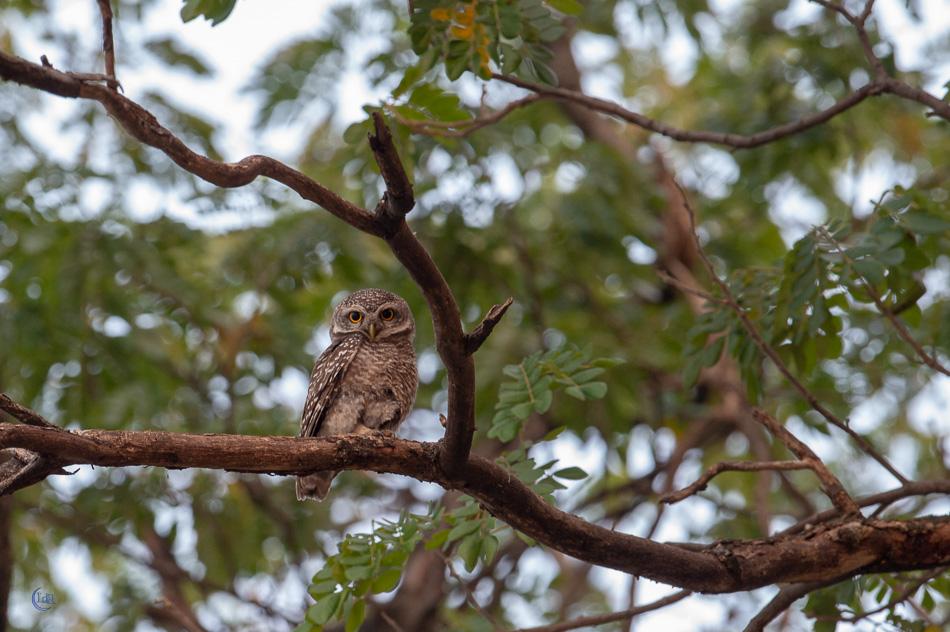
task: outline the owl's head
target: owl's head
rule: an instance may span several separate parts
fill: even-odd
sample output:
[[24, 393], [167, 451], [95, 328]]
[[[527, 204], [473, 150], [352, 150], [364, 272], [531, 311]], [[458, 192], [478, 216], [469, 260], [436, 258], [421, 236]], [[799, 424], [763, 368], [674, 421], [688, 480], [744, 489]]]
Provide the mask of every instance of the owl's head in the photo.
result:
[[363, 335], [371, 342], [406, 338], [411, 342], [414, 336], [415, 328], [413, 316], [406, 301], [393, 293], [381, 289], [372, 288], [359, 290], [345, 298], [335, 309], [330, 330], [331, 339], [335, 340], [340, 337], [356, 333]]

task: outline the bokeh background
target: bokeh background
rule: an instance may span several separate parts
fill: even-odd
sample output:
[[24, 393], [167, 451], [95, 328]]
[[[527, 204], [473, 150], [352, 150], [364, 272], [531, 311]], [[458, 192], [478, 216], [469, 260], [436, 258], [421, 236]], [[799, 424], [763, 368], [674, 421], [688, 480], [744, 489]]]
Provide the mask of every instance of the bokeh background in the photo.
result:
[[[468, 328], [506, 295], [517, 302], [478, 355], [478, 453], [495, 454], [504, 447], [486, 437], [505, 367], [535, 352], [575, 343], [597, 357], [622, 360], [604, 374], [606, 398], [580, 403], [560, 394], [549, 412], [531, 419], [529, 433], [567, 427], [556, 439], [533, 447], [535, 458], [583, 468], [589, 475], [555, 494], [561, 506], [625, 532], [678, 541], [764, 536], [827, 504], [807, 474], [790, 475], [803, 499], [791, 498], [788, 487], [748, 474], [723, 475], [701, 496], [657, 514], [656, 496], [669, 483], [658, 469], [722, 401], [715, 385], [682, 380], [687, 333], [698, 317], [685, 298], [656, 275], [670, 199], [659, 164], [692, 192], [700, 215], [700, 236], [723, 270], [778, 268], [789, 247], [815, 224], [837, 219], [861, 229], [874, 218], [875, 204], [897, 185], [915, 191], [928, 213], [947, 218], [948, 131], [916, 104], [880, 96], [806, 133], [747, 152], [676, 143], [627, 126], [615, 130], [631, 154], [587, 136], [556, 102], [539, 102], [465, 138], [429, 137], [394, 126], [419, 201], [409, 220], [456, 292]], [[379, 240], [363, 236], [270, 180], [227, 191], [199, 181], [121, 132], [97, 104], [57, 98], [5, 82], [0, 93], [0, 389], [66, 427], [294, 435], [312, 360], [329, 341], [325, 322], [334, 302], [356, 287], [386, 287], [406, 297], [417, 315], [420, 386], [416, 410], [400, 434], [418, 440], [438, 439], [446, 384], [422, 295]], [[443, 490], [400, 477], [346, 472], [327, 503], [296, 502], [292, 480], [193, 470], [86, 468], [16, 493], [10, 534], [15, 562], [8, 621], [15, 630], [156, 630], [162, 623], [148, 608], [164, 594], [155, 551], [167, 551], [183, 572], [182, 591], [206, 629], [290, 629], [307, 607], [306, 586], [343, 534], [365, 531], [404, 508], [422, 512]], [[284, 160], [354, 201], [372, 208], [382, 188], [364, 136], [365, 107], [386, 102], [415, 57], [409, 45], [406, 3], [364, 0], [312, 3], [242, 0], [224, 23], [182, 22], [177, 0], [114, 3], [118, 77], [125, 91], [196, 150], [226, 161], [261, 152]], [[814, 3], [620, 0], [587, 4], [568, 46], [586, 90], [680, 127], [750, 133], [819, 110], [869, 79], [852, 31]], [[950, 381], [918, 366], [875, 310], [855, 308], [844, 319], [839, 356], [813, 358], [799, 367], [803, 380], [915, 479], [947, 477]], [[454, 629], [485, 629], [484, 617], [467, 604], [459, 579], [472, 582], [475, 598], [511, 628], [653, 600], [672, 589], [524, 546], [509, 536], [494, 568], [447, 575], [437, 621]], [[88, 72], [101, 70], [99, 19], [94, 2], [15, 0], [0, 5], [0, 47], [34, 61], [45, 54], [57, 68]], [[950, 77], [950, 13], [943, 2], [880, 1], [872, 25], [886, 63], [938, 95]], [[811, 418], [788, 387], [766, 372], [762, 399], [859, 494], [885, 490], [894, 482], [844, 438]], [[769, 587], [748, 594], [693, 598], [635, 621], [643, 630], [736, 630], [775, 592]], [[927, 264], [913, 274], [924, 289], [912, 327], [920, 340], [946, 356], [950, 343], [950, 260], [945, 237], [924, 243]], [[685, 485], [713, 462], [751, 454], [749, 429], [725, 420], [683, 455], [673, 486]], [[524, 92], [467, 74], [451, 83], [443, 75], [430, 77], [462, 108], [499, 107]], [[899, 506], [906, 513], [947, 513], [948, 501], [927, 499]], [[29, 601], [37, 586], [55, 595], [56, 608], [39, 614]], [[811, 623], [795, 612], [786, 629], [810, 629]], [[754, 508], [768, 505], [766, 525]]]

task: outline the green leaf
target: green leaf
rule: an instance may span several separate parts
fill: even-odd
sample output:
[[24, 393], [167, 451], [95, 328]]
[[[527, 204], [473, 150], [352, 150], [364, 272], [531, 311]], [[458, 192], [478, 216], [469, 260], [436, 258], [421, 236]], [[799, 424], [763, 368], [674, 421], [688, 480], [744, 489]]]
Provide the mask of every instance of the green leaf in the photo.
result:
[[559, 470], [553, 473], [554, 477], [570, 480], [579, 480], [587, 478], [588, 474], [582, 469], [578, 467], [573, 466]]
[[329, 580], [317, 582], [311, 585], [309, 592], [312, 597], [316, 600], [318, 600], [323, 597], [334, 592], [339, 584], [335, 579], [329, 579]]
[[146, 43], [145, 48], [168, 64], [175, 66], [180, 66], [186, 68], [197, 75], [208, 75], [210, 71], [209, 67], [195, 55], [185, 50], [179, 42], [170, 38], [159, 38]]
[[473, 533], [464, 538], [459, 546], [458, 553], [463, 560], [465, 569], [469, 572], [473, 571], [477, 564], [482, 542], [480, 535]]
[[546, 0], [548, 5], [549, 5], [559, 12], [569, 15], [575, 16], [580, 15], [583, 11], [583, 5], [576, 0]]
[[904, 260], [905, 256], [904, 250], [900, 248], [895, 248], [878, 254], [877, 254], [876, 259], [880, 262], [886, 265], [898, 265]]
[[180, 11], [180, 15], [183, 22], [188, 22], [200, 16], [204, 16], [208, 20], [212, 21], [212, 26], [216, 26], [225, 20], [233, 10], [237, 0], [186, 0]]
[[565, 389], [565, 393], [570, 396], [582, 401], [583, 401], [587, 398], [581, 388], [577, 386], [570, 386]]
[[324, 625], [333, 617], [339, 606], [344, 593], [334, 593], [319, 600], [307, 610], [306, 619], [318, 625]]
[[453, 542], [478, 530], [481, 525], [481, 522], [477, 520], [467, 520], [456, 525], [451, 529], [447, 537], [447, 542]]
[[900, 222], [913, 232], [921, 234], [937, 234], [950, 231], [950, 219], [934, 215], [921, 211], [910, 211], [898, 216]]
[[499, 545], [499, 540], [496, 536], [489, 534], [482, 540], [480, 552], [481, 557], [484, 564], [489, 564], [493, 561]]
[[853, 266], [856, 271], [869, 282], [873, 285], [878, 285], [883, 284], [885, 280], [884, 273], [884, 269], [880, 263], [868, 258], [853, 261]]
[[356, 632], [365, 619], [366, 612], [365, 607], [365, 602], [362, 598], [352, 603], [346, 616], [345, 623], [345, 632]]
[[589, 381], [595, 377], [604, 373], [605, 369], [598, 367], [594, 367], [582, 370], [571, 375], [571, 379], [578, 384]]
[[555, 428], [549, 431], [541, 440], [543, 442], [552, 440], [556, 438], [565, 431], [568, 427], [562, 425]]
[[599, 382], [592, 382], [580, 385], [580, 389], [586, 398], [591, 399], [601, 399], [606, 395], [608, 388], [606, 383], [597, 381]]
[[354, 566], [346, 568], [344, 575], [349, 581], [358, 581], [368, 579], [373, 576], [373, 568], [370, 566]]
[[391, 568], [382, 572], [374, 578], [371, 584], [371, 591], [374, 593], [385, 593], [390, 592], [396, 588], [401, 578], [402, 572], [402, 568]]
[[553, 400], [553, 391], [549, 389], [536, 393], [536, 398], [533, 407], [538, 414], [543, 414], [549, 409]]
[[449, 529], [443, 529], [430, 536], [425, 545], [426, 550], [434, 550], [442, 547], [446, 543], [449, 533]]

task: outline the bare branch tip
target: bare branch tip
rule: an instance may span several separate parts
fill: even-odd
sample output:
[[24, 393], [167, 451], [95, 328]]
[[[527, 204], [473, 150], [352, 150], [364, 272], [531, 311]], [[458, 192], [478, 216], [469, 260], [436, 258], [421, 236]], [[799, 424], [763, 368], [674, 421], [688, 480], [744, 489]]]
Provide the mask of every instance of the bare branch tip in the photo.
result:
[[493, 305], [489, 310], [484, 318], [474, 330], [464, 336], [465, 348], [466, 354], [470, 355], [478, 350], [491, 333], [494, 328], [503, 317], [509, 308], [513, 303], [513, 297], [508, 297], [505, 301], [500, 304]]

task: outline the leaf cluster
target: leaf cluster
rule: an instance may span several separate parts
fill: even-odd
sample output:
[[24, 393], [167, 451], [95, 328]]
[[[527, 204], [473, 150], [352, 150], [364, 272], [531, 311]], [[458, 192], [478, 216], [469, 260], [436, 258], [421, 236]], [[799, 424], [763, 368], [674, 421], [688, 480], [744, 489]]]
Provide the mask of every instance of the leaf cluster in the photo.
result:
[[552, 84], [556, 84], [556, 76], [548, 65], [552, 55], [548, 45], [564, 34], [565, 29], [555, 11], [577, 15], [583, 7], [574, 0], [547, 2], [540, 0], [490, 0], [486, 1], [422, 0], [415, 3], [409, 32], [414, 50], [420, 57], [419, 65], [422, 73], [442, 62], [449, 79], [454, 80], [467, 71], [488, 80], [494, 70]]

